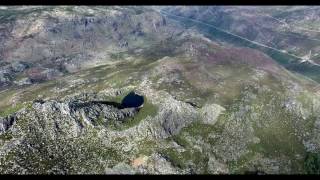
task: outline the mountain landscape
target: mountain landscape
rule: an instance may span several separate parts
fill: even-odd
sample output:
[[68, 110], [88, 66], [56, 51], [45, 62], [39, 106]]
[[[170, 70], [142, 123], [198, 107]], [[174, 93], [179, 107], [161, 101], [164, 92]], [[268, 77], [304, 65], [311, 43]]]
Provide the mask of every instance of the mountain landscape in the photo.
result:
[[318, 53], [320, 46], [320, 8], [316, 6], [272, 6], [268, 7], [250, 6], [1, 6], [0, 11], [0, 174], [320, 174], [320, 57]]

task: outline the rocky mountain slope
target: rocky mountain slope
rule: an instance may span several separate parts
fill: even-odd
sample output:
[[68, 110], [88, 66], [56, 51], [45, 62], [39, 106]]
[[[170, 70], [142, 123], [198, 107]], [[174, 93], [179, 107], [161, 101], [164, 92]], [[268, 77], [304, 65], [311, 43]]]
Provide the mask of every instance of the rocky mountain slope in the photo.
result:
[[[179, 16], [179, 17], [170, 16], [188, 26], [197, 27], [197, 29], [211, 38], [224, 42], [244, 46], [261, 50], [269, 55], [291, 71], [303, 74], [319, 82], [319, 55], [318, 53], [320, 45], [319, 8], [315, 6], [269, 6], [265, 7], [257, 6], [193, 6], [191, 7], [177, 6], [162, 8], [163, 12]], [[203, 23], [212, 25], [211, 27]], [[179, 18], [186, 17], [184, 19]]]
[[[56, 27], [61, 34], [55, 36], [40, 28], [28, 44], [39, 46], [36, 54], [20, 53], [31, 49], [26, 44], [20, 43], [18, 48], [9, 49], [19, 36], [3, 36], [5, 43], [1, 61], [4, 74], [12, 75], [1, 87], [0, 100], [0, 173], [19, 174], [206, 174], [262, 173], [275, 174], [292, 174], [319, 173], [320, 131], [320, 107], [319, 84], [299, 74], [292, 73], [275, 60], [262, 52], [251, 48], [226, 45], [211, 40], [195, 29], [186, 29], [178, 23], [149, 7], [26, 7], [14, 7], [5, 9], [16, 13], [0, 23], [8, 33], [16, 32], [9, 28], [24, 29], [39, 21], [27, 21], [36, 12], [43, 16], [48, 27]], [[36, 68], [51, 69], [59, 74], [35, 83], [27, 72]], [[73, 65], [65, 71], [58, 68], [59, 60], [50, 58], [77, 53], [76, 57], [63, 61], [66, 68]], [[84, 19], [82, 25], [72, 25], [73, 21], [66, 23], [58, 23], [70, 16]], [[125, 101], [133, 94], [139, 97], [139, 103], [130, 107]], [[19, 76], [32, 79], [28, 84], [14, 84]], [[61, 44], [55, 48], [48, 45], [51, 40]], [[131, 33], [139, 26], [142, 30], [136, 36]], [[73, 32], [80, 32], [82, 38], [78, 39], [73, 36]], [[107, 19], [106, 25], [99, 24], [99, 19]], [[55, 51], [57, 55], [49, 54], [45, 55], [40, 53]], [[81, 46], [90, 39], [91, 46]], [[22, 11], [27, 18], [20, 20]], [[121, 34], [122, 40], [112, 38]], [[44, 45], [37, 41], [44, 37]], [[69, 52], [72, 45], [79, 47]], [[62, 38], [70, 38], [67, 44]], [[125, 46], [118, 45], [125, 41]], [[4, 73], [10, 70], [15, 73]], [[112, 26], [116, 22], [116, 30]], [[90, 32], [85, 30], [91, 26]], [[25, 22], [19, 25], [18, 21]]]
[[[162, 28], [166, 23], [165, 19], [158, 14], [145, 8], [139, 7], [107, 7], [103, 8], [97, 7], [56, 7], [29, 7], [23, 8], [11, 7], [1, 10], [0, 43], [0, 60], [1, 64], [0, 79], [1, 86], [13, 84], [21, 85], [45, 81], [61, 76], [66, 73], [71, 72], [90, 67], [110, 61], [120, 53], [124, 51], [133, 50], [137, 50], [144, 47], [145, 42], [156, 42], [163, 38], [167, 38], [171, 36], [175, 33], [175, 29], [167, 28]], [[21, 71], [10, 71], [12, 66], [17, 67], [13, 63], [27, 64], [24, 69], [18, 69]]]

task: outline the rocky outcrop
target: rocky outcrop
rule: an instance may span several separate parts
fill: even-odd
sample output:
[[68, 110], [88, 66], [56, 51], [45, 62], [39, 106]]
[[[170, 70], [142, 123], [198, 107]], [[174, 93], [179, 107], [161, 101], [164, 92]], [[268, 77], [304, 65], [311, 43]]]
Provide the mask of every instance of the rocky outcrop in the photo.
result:
[[[62, 132], [70, 134], [78, 135], [84, 127], [89, 126], [107, 126], [107, 122], [114, 121], [120, 123], [124, 122], [129, 118], [134, 116], [139, 111], [139, 107], [132, 107], [126, 108], [122, 107], [120, 103], [109, 101], [105, 101], [97, 100], [99, 101], [89, 100], [85, 101], [84, 99], [74, 99], [76, 97], [66, 98], [66, 99], [62, 101], [50, 100], [46, 101], [42, 100], [35, 100], [32, 105], [32, 107], [27, 110], [23, 110], [16, 113], [0, 119], [0, 134], [6, 131], [17, 121], [23, 121], [24, 118], [33, 119], [34, 122], [37, 122], [45, 126], [48, 133]], [[86, 94], [93, 99], [93, 94]], [[85, 97], [82, 95], [78, 97]]]
[[[103, 124], [109, 120], [122, 121], [128, 117], [133, 117], [139, 110], [135, 108], [121, 108], [120, 104], [112, 102], [104, 101], [93, 101], [83, 102], [75, 101], [67, 102], [47, 101], [49, 102], [39, 103], [36, 102], [33, 106], [34, 109], [45, 113], [48, 115], [52, 114], [53, 115], [66, 115], [75, 120], [78, 121], [80, 126], [84, 126], [86, 122], [94, 126], [98, 125], [99, 118], [101, 118]], [[81, 123], [81, 119], [85, 121]]]
[[15, 77], [20, 74], [30, 66], [27, 63], [23, 62], [15, 62], [13, 63], [8, 63], [3, 66], [0, 65], [0, 87], [3, 86], [12, 84]]
[[202, 108], [201, 108], [200, 112], [202, 117], [203, 122], [206, 124], [214, 125], [216, 122], [220, 114], [224, 111], [225, 111], [225, 108], [217, 104], [213, 104], [211, 105], [207, 105]]
[[16, 116], [14, 115], [10, 115], [6, 117], [0, 117], [0, 134], [2, 134], [6, 132], [14, 123], [16, 119]]

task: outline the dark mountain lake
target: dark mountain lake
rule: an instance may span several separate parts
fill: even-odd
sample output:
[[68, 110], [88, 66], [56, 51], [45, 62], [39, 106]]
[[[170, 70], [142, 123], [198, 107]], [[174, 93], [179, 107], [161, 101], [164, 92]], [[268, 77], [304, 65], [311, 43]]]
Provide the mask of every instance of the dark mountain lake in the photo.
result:
[[144, 102], [144, 97], [139, 95], [132, 91], [128, 95], [124, 97], [121, 103], [122, 108], [125, 108], [138, 107], [142, 106]]

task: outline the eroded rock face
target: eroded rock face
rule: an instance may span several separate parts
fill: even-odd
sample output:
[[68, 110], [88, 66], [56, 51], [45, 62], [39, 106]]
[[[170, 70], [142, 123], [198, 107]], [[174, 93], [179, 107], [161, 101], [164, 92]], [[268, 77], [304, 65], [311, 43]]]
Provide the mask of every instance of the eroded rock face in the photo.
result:
[[206, 124], [214, 125], [216, 122], [220, 114], [224, 112], [222, 111], [225, 111], [225, 108], [217, 104], [210, 104], [212, 105], [207, 105], [205, 106], [200, 110], [203, 122]]
[[[95, 173], [93, 172], [108, 173], [106, 169], [108, 164], [117, 162], [118, 153], [114, 149], [105, 139], [109, 140], [109, 137], [101, 138], [94, 132], [99, 132], [99, 129], [108, 129], [107, 122], [112, 121], [120, 123], [124, 123], [128, 118], [133, 117], [138, 113], [138, 108], [122, 108], [119, 103], [98, 99], [99, 95], [89, 93], [71, 97], [69, 97], [59, 101], [55, 100], [35, 100], [32, 105], [6, 117], [0, 118], [0, 135], [10, 130], [10, 134], [21, 137], [18, 142], [6, 140], [0, 142], [5, 144], [6, 149], [0, 149], [0, 162], [7, 161], [4, 156], [9, 153], [7, 145], [11, 147], [11, 151], [16, 154], [12, 163], [20, 164], [18, 172], [23, 174], [39, 172], [64, 174], [67, 173]], [[80, 162], [91, 163], [101, 160], [102, 156], [96, 153], [108, 153], [103, 156], [111, 156], [108, 159], [98, 163], [96, 167], [92, 166], [91, 170], [84, 168], [86, 165], [79, 165]], [[11, 163], [5, 163], [0, 168], [1, 172], [13, 173], [8, 167]], [[48, 166], [38, 164], [39, 158], [44, 160], [49, 164], [53, 164]], [[119, 173], [116, 166], [110, 173]], [[130, 173], [130, 169], [121, 172]], [[27, 168], [33, 166], [32, 170]], [[103, 169], [97, 170], [98, 167]], [[34, 150], [38, 151], [35, 154]]]
[[126, 175], [130, 174], [134, 174], [138, 173], [129, 165], [124, 163], [120, 163], [118, 164], [112, 168], [107, 168], [105, 171], [106, 174], [128, 174]]
[[171, 96], [169, 96], [164, 98], [164, 100], [160, 106], [160, 110], [158, 114], [155, 118], [158, 124], [162, 127], [158, 129], [156, 133], [158, 137], [162, 138], [166, 138], [179, 133], [182, 128], [186, 127], [193, 122], [197, 120], [198, 114], [198, 113], [194, 107], [189, 104], [175, 99]]
[[13, 115], [8, 116], [3, 118], [0, 117], [0, 134], [1, 134], [7, 131], [13, 124], [16, 119], [17, 118]]
[[29, 65], [27, 63], [21, 62], [15, 62], [11, 63], [6, 63], [2, 67], [0, 63], [0, 87], [3, 86], [7, 85], [11, 85], [14, 79], [17, 75], [21, 73], [28, 68], [29, 68]]
[[88, 101], [76, 100], [72, 98], [63, 101], [49, 100], [50, 101], [39, 100], [35, 101], [32, 105], [32, 109], [28, 111], [22, 111], [18, 113], [7, 116], [0, 119], [0, 133], [7, 131], [16, 121], [23, 121], [20, 119], [26, 118], [30, 118], [41, 123], [48, 128], [47, 131], [59, 131], [67, 133], [73, 132], [75, 135], [82, 131], [80, 130], [87, 126], [93, 126], [106, 125], [107, 122], [112, 120], [114, 121], [123, 122], [127, 118], [132, 117], [138, 112], [138, 108], [133, 107], [131, 108], [122, 108], [120, 104], [115, 102], [109, 101]]
[[134, 116], [138, 109], [134, 108], [127, 108], [121, 109], [120, 106], [116, 103], [105, 101], [94, 101], [82, 102], [72, 101], [67, 103], [65, 102], [50, 101], [43, 103], [36, 103], [33, 107], [37, 110], [51, 114], [55, 115], [55, 114], [71, 116], [69, 117], [77, 120], [82, 119], [87, 123], [94, 125], [98, 124], [96, 119], [101, 118], [105, 121], [112, 120], [120, 121], [128, 117]]
[[208, 163], [208, 169], [210, 173], [215, 174], [227, 174], [229, 172], [228, 167], [224, 164], [220, 162], [216, 159], [214, 157], [210, 157]]

